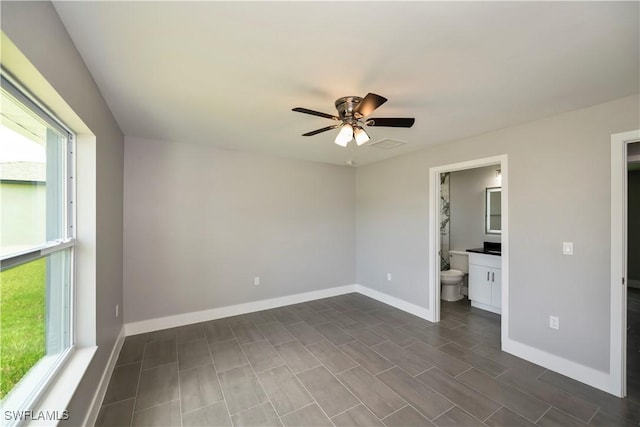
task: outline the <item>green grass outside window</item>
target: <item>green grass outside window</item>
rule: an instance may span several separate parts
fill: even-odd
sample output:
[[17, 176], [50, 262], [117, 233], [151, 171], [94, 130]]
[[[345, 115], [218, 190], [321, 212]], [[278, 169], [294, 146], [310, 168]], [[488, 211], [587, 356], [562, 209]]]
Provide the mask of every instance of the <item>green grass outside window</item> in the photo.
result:
[[46, 260], [45, 258], [15, 267], [0, 273], [0, 399], [4, 398], [20, 380], [45, 354], [45, 310]]

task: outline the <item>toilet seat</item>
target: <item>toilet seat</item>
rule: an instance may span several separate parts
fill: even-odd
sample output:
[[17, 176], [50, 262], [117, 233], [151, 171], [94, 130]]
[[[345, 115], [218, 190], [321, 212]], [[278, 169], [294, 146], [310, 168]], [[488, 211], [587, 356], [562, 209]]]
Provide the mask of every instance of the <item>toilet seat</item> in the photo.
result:
[[441, 271], [440, 276], [446, 278], [450, 278], [461, 277], [465, 275], [462, 271], [454, 269], [450, 269], [452, 270]]

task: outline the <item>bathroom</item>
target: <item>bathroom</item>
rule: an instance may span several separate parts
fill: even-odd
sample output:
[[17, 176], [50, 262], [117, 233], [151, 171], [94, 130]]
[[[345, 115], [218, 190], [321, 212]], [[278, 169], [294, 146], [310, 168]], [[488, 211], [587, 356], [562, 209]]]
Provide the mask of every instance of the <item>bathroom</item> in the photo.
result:
[[440, 208], [441, 298], [443, 304], [457, 304], [468, 305], [498, 314], [501, 312], [501, 180], [500, 164], [440, 174], [441, 189]]

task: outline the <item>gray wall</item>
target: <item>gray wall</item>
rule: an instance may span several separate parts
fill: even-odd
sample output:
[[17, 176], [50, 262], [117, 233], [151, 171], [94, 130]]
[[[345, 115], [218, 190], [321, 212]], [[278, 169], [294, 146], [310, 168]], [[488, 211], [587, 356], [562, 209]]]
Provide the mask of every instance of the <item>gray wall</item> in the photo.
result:
[[[357, 169], [357, 283], [428, 308], [430, 304], [428, 297], [428, 174], [431, 167], [504, 154], [508, 154], [509, 189], [510, 283], [510, 338], [528, 345], [605, 372], [609, 370], [610, 248], [610, 134], [640, 128], [639, 97], [633, 96], [603, 104], [554, 116], [541, 120], [426, 149]], [[561, 327], [558, 332], [547, 328], [549, 314], [560, 316]], [[562, 256], [562, 241], [574, 241], [574, 256]], [[391, 271], [394, 280], [387, 283], [385, 275]]]
[[500, 186], [496, 182], [496, 170], [499, 169], [499, 165], [452, 172], [450, 176], [450, 211], [451, 217], [450, 226], [451, 250], [465, 250], [471, 248], [482, 247], [484, 241], [495, 242], [500, 242], [502, 237], [498, 234], [485, 234], [485, 188]]
[[[355, 283], [355, 170], [351, 168], [216, 149], [193, 145], [127, 138], [125, 152], [125, 243], [124, 252], [125, 322], [132, 322]], [[261, 286], [254, 286], [254, 276], [261, 276]]]
[[[71, 418], [67, 424], [76, 425], [81, 423], [94, 395], [117, 337], [122, 327], [122, 316], [117, 320], [114, 315], [115, 304], [122, 304], [123, 163], [124, 149], [124, 138], [118, 126], [50, 2], [2, 2], [1, 4], [2, 30], [40, 72], [96, 136], [95, 170], [96, 188], [95, 248], [89, 241], [96, 265], [96, 342], [98, 349], [69, 407]], [[79, 242], [79, 250], [84, 251], [83, 242]]]
[[[640, 170], [636, 170], [628, 172], [628, 251], [627, 255], [628, 263], [628, 274], [629, 284], [635, 287], [640, 287]], [[639, 143], [634, 144], [640, 146]]]

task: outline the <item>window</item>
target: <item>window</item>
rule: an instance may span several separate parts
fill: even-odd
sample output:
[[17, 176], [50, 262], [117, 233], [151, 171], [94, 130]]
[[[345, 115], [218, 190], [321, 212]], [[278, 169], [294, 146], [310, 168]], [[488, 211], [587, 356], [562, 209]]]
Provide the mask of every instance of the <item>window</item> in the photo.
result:
[[72, 133], [7, 76], [3, 74], [1, 78], [0, 101], [0, 325], [2, 336], [0, 343], [0, 398], [13, 409], [26, 409], [36, 402], [40, 393], [67, 358], [74, 344], [73, 316], [74, 252], [73, 165], [74, 139]]

